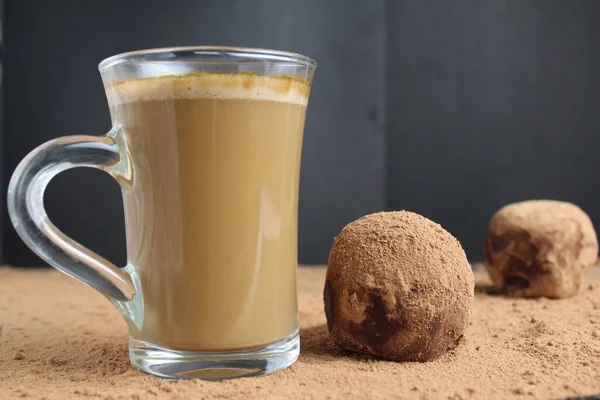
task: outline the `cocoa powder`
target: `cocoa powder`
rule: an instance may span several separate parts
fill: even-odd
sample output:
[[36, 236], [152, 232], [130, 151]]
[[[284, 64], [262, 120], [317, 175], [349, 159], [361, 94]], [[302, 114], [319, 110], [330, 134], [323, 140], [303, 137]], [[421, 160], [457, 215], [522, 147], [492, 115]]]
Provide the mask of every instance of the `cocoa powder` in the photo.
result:
[[121, 318], [105, 298], [78, 282], [53, 270], [37, 270], [29, 271], [0, 268], [0, 399], [135, 399], [208, 399], [217, 398], [240, 399], [391, 399], [544, 399], [586, 395], [600, 392], [600, 268], [591, 268], [592, 277], [575, 297], [558, 301], [543, 299], [514, 299], [486, 294], [491, 283], [483, 271], [476, 273], [476, 293], [472, 319], [464, 340], [457, 348], [429, 363], [398, 363], [342, 351], [330, 340], [323, 311], [322, 292], [325, 275], [325, 268], [299, 268], [299, 301], [302, 349], [300, 359], [291, 367], [274, 375], [215, 383], [199, 381], [166, 381], [140, 373], [129, 365], [127, 353], [127, 329]]

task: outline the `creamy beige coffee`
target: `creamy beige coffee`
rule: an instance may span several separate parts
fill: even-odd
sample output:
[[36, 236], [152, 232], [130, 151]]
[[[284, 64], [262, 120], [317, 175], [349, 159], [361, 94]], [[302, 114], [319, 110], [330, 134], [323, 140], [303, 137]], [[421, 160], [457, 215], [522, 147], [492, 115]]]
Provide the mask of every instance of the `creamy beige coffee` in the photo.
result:
[[132, 168], [131, 180], [124, 184], [123, 190], [129, 263], [139, 275], [143, 294], [144, 317], [140, 328], [132, 332], [133, 338], [171, 349], [203, 351], [242, 349], [273, 343], [291, 334], [297, 327], [296, 271], [297, 255], [297, 210], [301, 146], [307, 100], [310, 83], [285, 77], [268, 77], [249, 74], [223, 74], [201, 73], [126, 81], [106, 88], [113, 124], [122, 124]]

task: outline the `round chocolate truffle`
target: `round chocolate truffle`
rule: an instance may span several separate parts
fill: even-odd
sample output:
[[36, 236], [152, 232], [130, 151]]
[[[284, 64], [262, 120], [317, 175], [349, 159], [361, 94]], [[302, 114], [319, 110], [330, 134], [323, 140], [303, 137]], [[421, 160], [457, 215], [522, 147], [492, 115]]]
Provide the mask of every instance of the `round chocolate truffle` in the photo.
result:
[[434, 359], [457, 345], [469, 323], [474, 297], [474, 280], [472, 271], [460, 243], [439, 225], [424, 217], [411, 212], [401, 211], [397, 212], [384, 212], [365, 216], [347, 225], [335, 239], [330, 253], [324, 293], [325, 311], [330, 334], [336, 343], [343, 348], [397, 361], [426, 361]]
[[493, 217], [489, 225], [485, 243], [485, 264], [493, 283], [507, 295], [522, 297], [536, 297], [563, 298], [575, 295], [585, 278], [588, 269], [598, 258], [598, 240], [589, 216], [577, 206], [571, 203], [547, 200], [531, 200], [508, 205], [499, 210]]

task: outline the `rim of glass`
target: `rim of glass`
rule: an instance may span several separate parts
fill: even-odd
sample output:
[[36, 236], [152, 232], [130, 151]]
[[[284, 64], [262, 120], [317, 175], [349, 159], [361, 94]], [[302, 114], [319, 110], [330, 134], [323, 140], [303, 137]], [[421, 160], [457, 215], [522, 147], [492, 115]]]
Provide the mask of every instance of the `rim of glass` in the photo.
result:
[[[177, 47], [173, 47], [146, 49], [122, 53], [109, 57], [100, 62], [98, 66], [100, 72], [125, 62], [137, 61], [143, 61], [146, 56], [159, 55], [171, 53], [175, 58], [179, 55], [188, 55], [191, 53], [199, 55], [224, 54], [230, 54], [234, 56], [245, 56], [259, 60], [270, 61], [275, 63], [280, 62], [289, 62], [315, 69], [317, 65], [316, 61], [309, 57], [297, 53], [267, 49], [256, 48], [219, 46], [181, 46]], [[167, 62], [170, 60], [162, 60], [161, 61]]]

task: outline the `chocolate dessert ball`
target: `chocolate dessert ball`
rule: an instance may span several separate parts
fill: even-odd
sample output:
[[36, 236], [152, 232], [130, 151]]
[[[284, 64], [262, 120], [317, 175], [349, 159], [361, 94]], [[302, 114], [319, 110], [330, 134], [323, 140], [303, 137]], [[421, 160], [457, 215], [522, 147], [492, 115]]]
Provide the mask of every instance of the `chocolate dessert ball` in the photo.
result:
[[457, 345], [469, 323], [474, 297], [474, 280], [472, 271], [460, 243], [439, 225], [422, 216], [410, 212], [384, 212], [365, 216], [347, 225], [335, 239], [330, 253], [324, 293], [325, 311], [330, 334], [338, 345], [349, 350], [366, 353], [396, 361], [426, 361], [434, 359]]
[[485, 262], [487, 270], [494, 284], [510, 296], [531, 297], [565, 298], [575, 295], [585, 278], [588, 269], [598, 258], [598, 241], [593, 225], [586, 213], [574, 204], [565, 202], [546, 200], [531, 200], [508, 205], [499, 210], [493, 217], [489, 225], [485, 243]]

